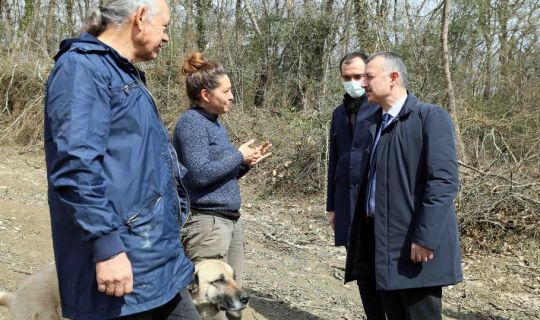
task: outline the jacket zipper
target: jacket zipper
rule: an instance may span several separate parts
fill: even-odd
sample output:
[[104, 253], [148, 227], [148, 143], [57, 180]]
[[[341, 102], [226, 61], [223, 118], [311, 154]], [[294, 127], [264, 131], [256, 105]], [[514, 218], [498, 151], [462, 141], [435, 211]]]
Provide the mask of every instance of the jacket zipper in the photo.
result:
[[142, 211], [143, 210], [147, 208], [154, 202], [155, 202], [153, 208], [157, 206], [161, 199], [161, 196], [157, 195], [152, 198], [145, 203], [134, 215], [127, 219], [124, 223], [128, 228], [131, 232], [133, 230], [133, 226], [132, 224], [139, 219], [139, 216]]
[[[191, 215], [191, 212], [189, 196], [187, 189], [181, 180], [180, 176], [178, 178], [185, 195], [187, 204], [187, 214], [186, 218], [180, 227], [181, 228], [184, 226], [188, 219]], [[178, 165], [178, 158], [175, 149], [174, 151], [175, 155], [174, 159], [169, 146], [167, 145], [167, 149], [171, 165], [175, 165], [179, 176], [180, 175], [180, 167]], [[157, 110], [157, 107], [154, 96], [152, 94], [148, 89], [141, 79], [139, 73], [136, 68], [137, 74], [136, 79], [140, 86], [142, 86], [151, 98], [154, 105]], [[176, 193], [179, 206], [179, 221], [182, 221], [181, 203], [182, 201], [178, 194], [178, 182], [176, 178], [173, 173], [173, 178], [176, 189]], [[164, 127], [160, 121], [160, 125], [165, 135], [167, 136], [169, 135], [167, 131]], [[158, 117], [159, 120], [159, 114]]]
[[129, 89], [136, 87], [138, 85], [136, 81], [131, 81], [133, 82], [130, 82], [124, 86], [123, 86], [122, 90], [127, 94], [129, 93]]

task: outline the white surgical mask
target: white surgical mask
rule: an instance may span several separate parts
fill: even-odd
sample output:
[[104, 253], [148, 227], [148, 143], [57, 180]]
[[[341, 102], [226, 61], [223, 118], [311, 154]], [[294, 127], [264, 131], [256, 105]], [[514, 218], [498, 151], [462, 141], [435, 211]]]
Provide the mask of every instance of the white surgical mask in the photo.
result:
[[357, 98], [363, 95], [365, 92], [364, 88], [361, 85], [361, 81], [347, 81], [342, 83], [346, 92], [353, 98]]

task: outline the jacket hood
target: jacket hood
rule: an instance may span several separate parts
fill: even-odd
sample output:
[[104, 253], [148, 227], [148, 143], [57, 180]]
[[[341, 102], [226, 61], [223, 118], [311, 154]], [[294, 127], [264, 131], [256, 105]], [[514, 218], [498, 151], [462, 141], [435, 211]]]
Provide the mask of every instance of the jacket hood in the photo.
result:
[[58, 52], [54, 57], [55, 62], [66, 52], [73, 48], [80, 48], [85, 50], [94, 51], [109, 51], [110, 49], [109, 47], [92, 35], [88, 33], [82, 33], [79, 38], [69, 38], [64, 40], [60, 43], [60, 47]]
[[94, 36], [88, 33], [84, 32], [77, 38], [70, 38], [63, 40], [60, 44], [60, 48], [58, 52], [54, 57], [55, 62], [65, 53], [73, 49], [88, 53], [92, 52], [102, 54], [109, 53], [122, 69], [129, 73], [136, 73], [145, 84], [146, 82], [145, 73], [133, 65], [129, 60], [122, 56], [113, 48], [102, 42]]

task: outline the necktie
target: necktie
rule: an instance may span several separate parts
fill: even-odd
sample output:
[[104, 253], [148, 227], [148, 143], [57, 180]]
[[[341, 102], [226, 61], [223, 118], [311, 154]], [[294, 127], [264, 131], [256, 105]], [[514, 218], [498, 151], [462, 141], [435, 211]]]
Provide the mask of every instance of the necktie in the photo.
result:
[[370, 165], [368, 173], [368, 181], [366, 208], [366, 212], [367, 216], [373, 216], [375, 212], [375, 204], [376, 170], [376, 158], [377, 148], [382, 131], [386, 128], [393, 118], [389, 113], [385, 113], [380, 127], [375, 138], [372, 148], [370, 159]]

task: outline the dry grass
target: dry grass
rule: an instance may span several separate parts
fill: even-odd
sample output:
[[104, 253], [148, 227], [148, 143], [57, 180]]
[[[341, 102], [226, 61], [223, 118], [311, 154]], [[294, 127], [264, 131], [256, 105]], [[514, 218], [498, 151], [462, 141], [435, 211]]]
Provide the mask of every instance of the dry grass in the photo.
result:
[[1, 100], [0, 127], [0, 143], [5, 144], [13, 144], [24, 145], [40, 143], [42, 139], [43, 121], [42, 113], [44, 94], [44, 83], [53, 60], [36, 56], [36, 59], [19, 59], [12, 55], [6, 55], [0, 58], [0, 96]]

